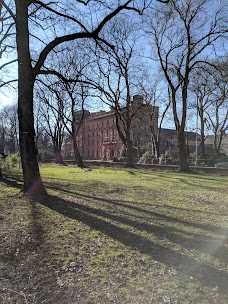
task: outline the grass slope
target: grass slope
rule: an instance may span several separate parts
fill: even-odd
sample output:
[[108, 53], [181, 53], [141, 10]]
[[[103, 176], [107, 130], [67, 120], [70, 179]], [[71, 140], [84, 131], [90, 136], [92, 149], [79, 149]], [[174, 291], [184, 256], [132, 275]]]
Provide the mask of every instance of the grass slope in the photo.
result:
[[20, 170], [3, 171], [4, 178], [0, 185], [1, 224], [0, 303], [127, 303], [211, 303], [228, 303], [227, 293], [228, 221], [228, 177], [217, 176], [136, 170], [96, 168], [82, 170], [72, 166], [64, 167], [50, 165], [41, 167], [41, 174], [49, 194], [48, 197], [32, 200], [20, 194], [21, 184], [21, 174]]

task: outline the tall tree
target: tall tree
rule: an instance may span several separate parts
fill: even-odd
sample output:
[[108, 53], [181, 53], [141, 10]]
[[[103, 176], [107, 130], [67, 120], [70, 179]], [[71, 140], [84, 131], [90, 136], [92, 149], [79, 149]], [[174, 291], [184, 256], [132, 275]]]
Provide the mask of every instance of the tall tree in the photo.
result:
[[[207, 123], [208, 119], [207, 114], [210, 109], [213, 102], [213, 76], [210, 71], [209, 71], [205, 65], [205, 69], [199, 69], [194, 72], [196, 72], [193, 76], [192, 82], [191, 89], [193, 92], [196, 99], [194, 105], [193, 103], [193, 108], [196, 108], [197, 122], [198, 122], [198, 118], [199, 116], [200, 126], [200, 137], [201, 159], [205, 159], [206, 155], [205, 154], [205, 135]], [[197, 124], [197, 128], [196, 132], [198, 133], [198, 123]]]
[[17, 109], [17, 105], [13, 104], [15, 105], [9, 105], [4, 107], [0, 112], [0, 152], [4, 154], [6, 154], [18, 152], [19, 147], [18, 144], [18, 130]]
[[[157, 80], [152, 86], [152, 80], [148, 82], [149, 74], [146, 78], [145, 83], [141, 82], [140, 86], [144, 99], [146, 103], [153, 106], [151, 109], [152, 111], [149, 112], [149, 117], [145, 116], [141, 118], [144, 124], [149, 124], [150, 134], [150, 142], [148, 143], [150, 148], [146, 150], [151, 152], [156, 158], [160, 158], [161, 135], [161, 131], [169, 109], [171, 104], [170, 92], [168, 91], [167, 97], [165, 93], [165, 89], [163, 86], [159, 87], [159, 83]], [[154, 123], [157, 119], [158, 123], [156, 126]], [[158, 107], [159, 111], [156, 110], [156, 107]], [[158, 117], [155, 116], [158, 115]]]
[[[168, 5], [161, 7], [157, 6], [152, 18], [149, 16], [149, 24], [148, 31], [152, 40], [156, 47], [157, 56], [164, 76], [170, 88], [173, 114], [177, 134], [180, 164], [180, 171], [188, 171], [187, 153], [185, 133], [187, 114], [189, 85], [191, 78], [191, 74], [196, 67], [203, 63], [208, 62], [208, 50], [211, 56], [218, 43], [227, 31], [227, 25], [225, 22], [225, 6], [218, 6], [218, 2], [206, 0], [170, 0]], [[209, 4], [213, 5], [213, 11], [208, 12], [208, 8]]]
[[38, 98], [37, 102], [42, 104], [42, 107], [40, 109], [39, 118], [38, 116], [39, 122], [43, 127], [43, 128], [50, 138], [52, 142], [55, 158], [55, 162], [59, 164], [64, 164], [63, 159], [62, 152], [62, 148], [65, 132], [65, 128], [62, 117], [64, 114], [64, 100], [60, 98], [56, 99], [46, 87], [42, 88], [39, 85], [39, 89], [37, 93], [37, 98]]
[[215, 156], [219, 157], [221, 150], [222, 141], [224, 136], [228, 129], [228, 64], [227, 59], [225, 61], [216, 61], [217, 70], [213, 74], [213, 82], [212, 101], [210, 109], [206, 112], [210, 127], [212, 131], [214, 136], [214, 140], [213, 144], [214, 148]]
[[103, 103], [109, 106], [114, 111], [118, 134], [126, 150], [126, 161], [128, 167], [133, 167], [134, 155], [134, 146], [132, 132], [132, 122], [137, 113], [142, 106], [143, 103], [133, 104], [132, 97], [137, 91], [137, 78], [139, 78], [142, 65], [139, 65], [140, 57], [137, 51], [139, 40], [139, 32], [136, 24], [121, 17], [110, 24], [106, 32], [111, 38], [110, 39], [116, 46], [114, 50], [104, 49], [100, 52], [98, 62], [98, 78], [100, 82], [96, 84], [94, 84], [100, 92], [99, 96]]
[[[45, 62], [48, 56], [55, 48], [64, 43], [74, 40], [86, 38], [111, 45], [103, 39], [100, 33], [104, 26], [114, 17], [119, 13], [124, 10], [136, 11], [141, 13], [145, 6], [147, 1], [143, 1], [142, 7], [137, 1], [130, 0], [126, 1], [118, 1], [118, 4], [110, 2], [110, 4], [102, 1], [86, 0], [88, 1], [78, 0], [73, 2], [69, 1], [53, 1], [48, 3], [36, 0], [0, 0], [1, 9], [1, 13], [6, 13], [16, 22], [16, 39], [18, 62], [18, 111], [20, 135], [20, 151], [22, 164], [24, 184], [24, 192], [30, 195], [47, 194], [40, 175], [37, 159], [37, 150], [35, 144], [35, 135], [33, 109], [33, 96], [34, 84], [38, 75], [43, 73], [47, 74], [48, 70], [45, 66]], [[30, 42], [36, 40], [36, 49], [32, 51]], [[68, 31], [63, 33], [64, 25], [68, 25], [64, 28]], [[85, 16], [84, 21], [80, 16]], [[106, 12], [105, 17], [102, 12]], [[31, 30], [35, 28], [35, 32]], [[80, 9], [83, 5], [83, 9]]]
[[[65, 51], [58, 54], [58, 59], [55, 64], [52, 60], [52, 65], [57, 67], [52, 72], [55, 77], [42, 79], [40, 76], [39, 80], [46, 89], [46, 92], [50, 92], [56, 103], [52, 103], [44, 96], [46, 104], [49, 108], [49, 112], [55, 112], [55, 116], [57, 116], [59, 121], [63, 125], [66, 132], [72, 140], [75, 159], [77, 166], [83, 168], [84, 166], [77, 142], [77, 136], [84, 117], [85, 109], [85, 101], [90, 96], [88, 82], [86, 79], [85, 75], [91, 74], [91, 66], [93, 62], [91, 54], [88, 49], [88, 40], [87, 42], [78, 44], [73, 41]], [[90, 109], [92, 106], [92, 102], [90, 99]], [[56, 71], [62, 71], [60, 73]], [[56, 75], [58, 78], [56, 81]]]

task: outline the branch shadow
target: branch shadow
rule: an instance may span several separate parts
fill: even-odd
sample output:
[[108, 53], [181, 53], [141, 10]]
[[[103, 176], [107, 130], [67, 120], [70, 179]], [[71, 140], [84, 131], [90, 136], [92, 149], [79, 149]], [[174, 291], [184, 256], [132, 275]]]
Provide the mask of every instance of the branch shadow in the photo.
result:
[[171, 222], [177, 222], [184, 225], [192, 227], [209, 231], [216, 233], [223, 236], [228, 234], [228, 229], [226, 228], [222, 228], [211, 225], [200, 223], [191, 222], [174, 217], [165, 215], [158, 212], [145, 209], [135, 206], [131, 205], [134, 204], [138, 204], [138, 202], [132, 202], [132, 200], [130, 205], [128, 201], [120, 200], [114, 200], [103, 198], [98, 196], [94, 196], [80, 193], [73, 191], [68, 190], [64, 188], [48, 185], [48, 188], [71, 194], [71, 195], [75, 195], [82, 198], [95, 200], [111, 204], [120, 206], [125, 208], [134, 210], [138, 212], [142, 212], [148, 215], [154, 216], [163, 220]]
[[22, 190], [23, 186], [22, 185], [22, 180], [19, 178], [14, 177], [12, 176], [8, 176], [4, 174], [4, 176], [2, 177], [0, 181], [7, 185], [7, 186], [19, 189], [20, 190]]
[[[172, 228], [169, 228], [170, 231], [165, 231], [164, 228], [151, 225], [138, 223], [130, 219], [125, 218], [121, 216], [114, 215], [105, 211], [83, 205], [77, 202], [70, 201], [54, 196], [49, 195], [48, 197], [44, 198], [40, 197], [37, 201], [41, 204], [67, 217], [81, 222], [87, 225], [93, 229], [97, 230], [131, 248], [149, 256], [154, 259], [171, 267], [173, 267], [185, 275], [192, 276], [207, 286], [214, 287], [218, 286], [219, 291], [227, 295], [227, 274], [204, 262], [198, 260], [191, 256], [183, 254], [172, 249], [172, 248], [163, 246], [133, 232], [119, 226], [119, 224], [123, 224], [132, 226], [140, 230], [146, 229], [150, 232], [158, 235], [161, 234], [168, 234], [172, 233]], [[116, 223], [110, 222], [108, 220], [114, 221]]]

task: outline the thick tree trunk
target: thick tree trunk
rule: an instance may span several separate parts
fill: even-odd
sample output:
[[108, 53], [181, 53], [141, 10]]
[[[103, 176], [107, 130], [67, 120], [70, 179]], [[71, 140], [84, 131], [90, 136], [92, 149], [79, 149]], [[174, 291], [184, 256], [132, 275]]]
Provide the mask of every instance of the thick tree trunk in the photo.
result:
[[73, 145], [75, 158], [77, 166], [81, 168], [85, 168], [85, 166], [82, 159], [81, 155], [79, 151], [77, 143], [76, 138], [77, 137], [73, 136]]
[[180, 130], [177, 134], [178, 140], [177, 147], [178, 145], [179, 153], [180, 164], [179, 171], [182, 172], [186, 172], [190, 171], [190, 170], [187, 159], [187, 149], [185, 140], [185, 136], [184, 131]]
[[16, 38], [17, 42], [18, 62], [18, 106], [19, 128], [20, 151], [24, 182], [24, 187], [23, 189], [25, 193], [31, 196], [46, 195], [46, 191], [44, 187], [40, 176], [37, 156], [38, 152], [35, 145], [35, 132], [34, 127], [33, 104], [33, 90], [35, 78], [31, 64], [29, 48], [28, 19], [27, 9], [28, 1], [26, 0], [16, 0], [16, 29], [17, 34]]

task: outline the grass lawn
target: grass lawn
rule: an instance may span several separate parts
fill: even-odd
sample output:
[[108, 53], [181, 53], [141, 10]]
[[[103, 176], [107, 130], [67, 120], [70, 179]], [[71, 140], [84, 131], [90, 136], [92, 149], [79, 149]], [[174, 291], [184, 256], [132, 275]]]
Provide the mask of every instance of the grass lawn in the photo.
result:
[[194, 303], [199, 304], [228, 303], [228, 278], [227, 274], [228, 244], [228, 177], [220, 176], [137, 170], [99, 168], [79, 169], [72, 166], [62, 167], [55, 165], [42, 165], [41, 174], [49, 196], [33, 200], [21, 195], [21, 173], [19, 169], [3, 170], [4, 179], [0, 183], [1, 230], [0, 269], [0, 303], [58, 303], [63, 304], [80, 303], [129, 303], [133, 304], [156, 303]]

